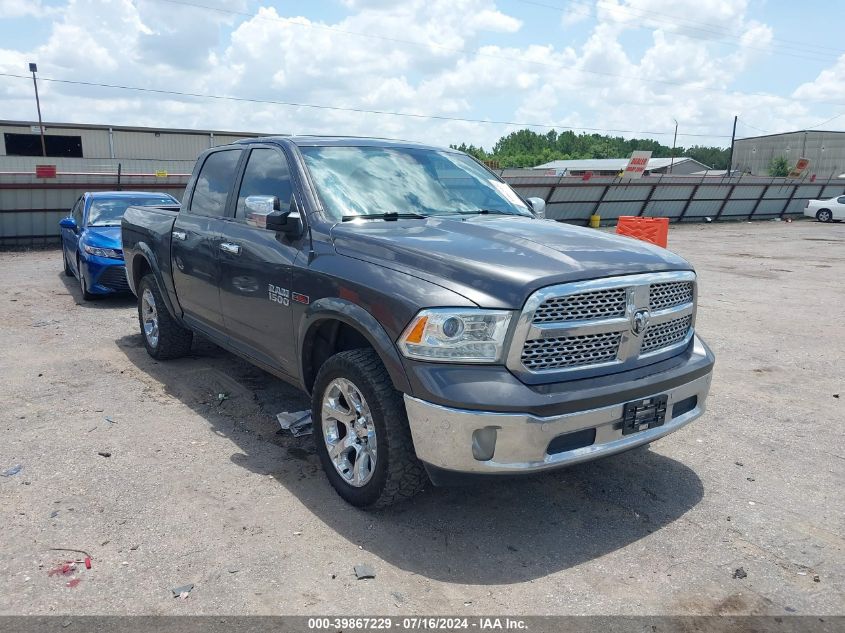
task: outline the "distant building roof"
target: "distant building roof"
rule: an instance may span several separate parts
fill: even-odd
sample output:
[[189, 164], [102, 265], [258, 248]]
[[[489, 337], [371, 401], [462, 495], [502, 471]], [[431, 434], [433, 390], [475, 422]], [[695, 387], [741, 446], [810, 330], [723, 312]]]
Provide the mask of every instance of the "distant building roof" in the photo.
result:
[[[534, 169], [554, 169], [572, 171], [622, 171], [629, 162], [629, 158], [615, 158], [611, 159], [590, 159], [556, 160], [535, 167]], [[709, 167], [689, 157], [678, 157], [674, 158], [649, 158], [647, 169], [651, 171], [668, 167], [671, 162], [675, 165], [691, 161], [700, 165], [702, 169], [709, 169]]]

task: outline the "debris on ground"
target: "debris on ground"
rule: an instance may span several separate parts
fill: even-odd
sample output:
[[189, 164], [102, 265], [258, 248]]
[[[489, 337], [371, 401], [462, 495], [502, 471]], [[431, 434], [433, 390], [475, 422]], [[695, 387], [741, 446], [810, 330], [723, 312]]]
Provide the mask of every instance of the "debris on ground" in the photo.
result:
[[820, 576], [817, 574], [813, 576], [813, 581], [818, 583], [819, 581], [820, 583]]
[[116, 423], [113, 419], [109, 417], [105, 417], [104, 419], [107, 423], [112, 424], [116, 424]]
[[834, 394], [833, 393], [833, 398], [839, 399], [840, 398], [840, 394], [838, 393]]
[[276, 415], [277, 419], [283, 431], [290, 431], [294, 437], [298, 437], [312, 434], [313, 429], [311, 417], [311, 412], [308, 410], [293, 412], [283, 412]]
[[73, 578], [66, 583], [67, 588], [72, 588], [76, 587], [79, 583], [81, 583], [82, 578]]
[[57, 510], [51, 511], [50, 518], [54, 518], [58, 517], [59, 513], [59, 511]]
[[222, 404], [222, 402], [229, 399], [229, 395], [225, 393], [221, 392], [222, 393], [218, 393], [217, 400], [218, 398], [218, 404]]
[[739, 567], [734, 571], [733, 576], [734, 579], [743, 579], [747, 577], [747, 574], [743, 567]]
[[5, 470], [1, 473], [3, 477], [8, 477], [13, 476], [17, 474], [22, 470], [22, 464], [17, 464]]
[[739, 461], [735, 461], [735, 465], [741, 467], [745, 466], [744, 465], [743, 463]]
[[195, 585], [190, 583], [188, 584], [171, 589], [174, 598], [178, 597], [186, 600]]
[[755, 480], [755, 478], [751, 477], [746, 477], [747, 481], [752, 482], [756, 481]]
[[99, 454], [97, 455], [107, 458], [111, 457], [111, 452], [101, 451], [97, 453]]
[[354, 566], [354, 571], [358, 580], [367, 579], [374, 579], [376, 575], [374, 570], [369, 565], [363, 564], [359, 564]]

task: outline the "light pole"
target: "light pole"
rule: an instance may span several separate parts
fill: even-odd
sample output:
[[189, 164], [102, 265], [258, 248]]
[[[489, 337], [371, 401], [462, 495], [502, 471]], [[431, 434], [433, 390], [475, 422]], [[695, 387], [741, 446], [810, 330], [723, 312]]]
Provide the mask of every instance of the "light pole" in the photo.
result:
[[39, 127], [42, 151], [42, 156], [47, 157], [45, 138], [40, 107], [40, 103], [36, 79], [37, 65], [36, 63], [29, 63], [29, 69], [32, 74], [35, 93], [38, 116]]
[[678, 125], [678, 121], [673, 118], [675, 124], [672, 149], [670, 156], [671, 156], [669, 170], [669, 174], [671, 174], [673, 170], [674, 158], [676, 144]]

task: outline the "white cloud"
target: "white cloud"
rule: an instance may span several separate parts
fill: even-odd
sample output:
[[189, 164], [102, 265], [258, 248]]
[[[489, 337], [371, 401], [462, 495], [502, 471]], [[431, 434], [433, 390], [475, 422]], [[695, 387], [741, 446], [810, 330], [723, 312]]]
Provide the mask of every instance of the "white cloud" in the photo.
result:
[[581, 4], [571, 3], [565, 10], [561, 19], [562, 25], [565, 27], [571, 27], [589, 19], [592, 14], [592, 7], [587, 4]]
[[[810, 105], [786, 97], [745, 94], [734, 88], [742, 73], [764, 60], [774, 36], [771, 27], [749, 16], [749, 0], [604, 0], [571, 4], [595, 20], [578, 48], [554, 43], [516, 43], [524, 22], [493, 0], [343, 0], [348, 14], [333, 23], [239, 0], [216, 3], [222, 12], [154, 0], [70, 0], [50, 15], [50, 34], [30, 50], [0, 49], [0, 72], [25, 73], [25, 61], [37, 61], [42, 76], [287, 102], [463, 118], [520, 121], [624, 130], [670, 131], [673, 117], [680, 121], [680, 133], [729, 134], [733, 114], [747, 114], [756, 125], [773, 129], [791, 128], [823, 119]], [[367, 134], [417, 139], [442, 144], [465, 141], [488, 147], [511, 128], [480, 123], [385, 116], [337, 110], [175, 97], [43, 82], [41, 90], [45, 119], [83, 122], [279, 132]], [[844, 98], [845, 55], [838, 63], [794, 91], [798, 99]], [[32, 118], [31, 82], [0, 78], [5, 118]], [[645, 49], [631, 47], [626, 34], [634, 29], [651, 33]], [[0, 0], [0, 6], [23, 17], [23, 0]], [[726, 139], [681, 137], [679, 143], [726, 143]], [[570, 28], [586, 29], [585, 19], [572, 17]], [[724, 48], [728, 32], [736, 46]]]

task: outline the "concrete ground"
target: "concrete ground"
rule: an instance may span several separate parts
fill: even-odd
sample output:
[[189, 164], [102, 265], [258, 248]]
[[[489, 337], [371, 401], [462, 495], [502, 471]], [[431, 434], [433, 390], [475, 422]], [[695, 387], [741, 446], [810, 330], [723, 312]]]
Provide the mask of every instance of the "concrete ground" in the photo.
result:
[[[379, 513], [360, 512], [340, 501], [323, 476], [309, 438], [278, 433], [275, 413], [306, 408], [307, 400], [296, 390], [210, 344], [197, 342], [190, 358], [158, 363], [143, 350], [132, 298], [82, 302], [75, 281], [62, 276], [59, 251], [0, 254], [0, 383], [2, 390], [0, 472], [20, 463], [20, 473], [0, 478], [0, 613], [5, 614], [788, 614], [845, 614], [845, 225], [767, 222], [672, 227], [669, 246], [694, 262], [700, 274], [699, 331], [718, 354], [708, 413], [700, 420], [650, 447], [548, 475], [466, 488], [428, 490], [413, 502]], [[87, 549], [93, 559], [92, 569], [49, 575], [56, 564], [72, 556], [49, 548]], [[368, 563], [377, 577], [356, 581], [353, 565]], [[171, 589], [193, 583], [186, 599], [173, 598]]]

